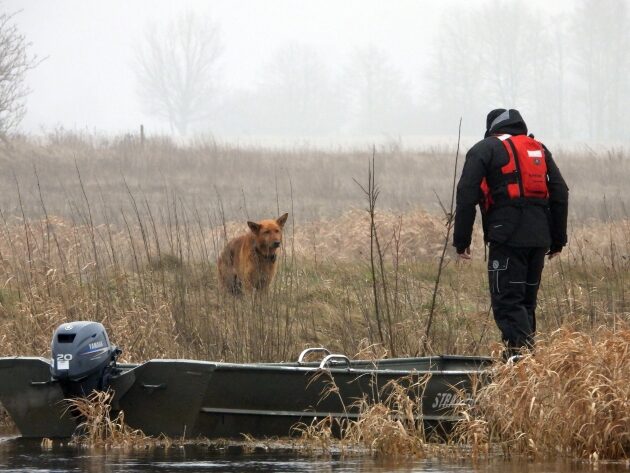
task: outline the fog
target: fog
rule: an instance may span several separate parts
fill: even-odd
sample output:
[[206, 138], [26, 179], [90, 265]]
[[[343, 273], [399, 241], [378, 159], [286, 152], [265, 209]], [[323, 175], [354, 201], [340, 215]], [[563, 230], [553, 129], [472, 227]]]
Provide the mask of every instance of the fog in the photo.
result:
[[[623, 0], [584, 0], [553, 2], [537, 1], [327, 1], [263, 0], [163, 1], [97, 1], [4, 0], [2, 10], [19, 13], [13, 18], [42, 62], [28, 74], [27, 113], [18, 131], [29, 134], [44, 134], [60, 129], [103, 134], [136, 133], [142, 123], [149, 134], [184, 136], [209, 135], [225, 141], [343, 143], [391, 140], [409, 143], [452, 141], [462, 116], [464, 136], [482, 137], [486, 113], [495, 107], [519, 108], [535, 135], [549, 140], [614, 144], [628, 142], [630, 91], [627, 80], [630, 73], [630, 2]], [[181, 56], [162, 55], [156, 64], [156, 48], [173, 46], [183, 27], [206, 40], [195, 43], [203, 57], [199, 75], [189, 81], [183, 105], [164, 104], [164, 82], [151, 86], [149, 75], [160, 69], [175, 77]]]

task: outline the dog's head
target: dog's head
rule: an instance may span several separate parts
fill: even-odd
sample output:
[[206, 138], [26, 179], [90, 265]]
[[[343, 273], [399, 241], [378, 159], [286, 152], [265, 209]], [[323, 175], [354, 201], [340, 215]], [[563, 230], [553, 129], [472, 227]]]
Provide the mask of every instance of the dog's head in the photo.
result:
[[255, 236], [256, 240], [256, 250], [264, 256], [274, 257], [277, 249], [281, 246], [283, 229], [288, 217], [288, 213], [286, 213], [276, 219], [263, 220], [259, 222], [254, 222], [248, 221], [247, 223], [250, 229]]

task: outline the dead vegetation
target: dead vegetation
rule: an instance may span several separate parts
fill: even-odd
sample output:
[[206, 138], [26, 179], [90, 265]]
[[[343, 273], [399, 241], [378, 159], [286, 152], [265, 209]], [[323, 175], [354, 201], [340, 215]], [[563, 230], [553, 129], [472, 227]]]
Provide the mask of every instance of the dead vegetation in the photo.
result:
[[[128, 201], [128, 187], [139, 196], [140, 211], [145, 198], [159, 207], [167, 207], [170, 193], [175, 194], [189, 204], [218, 211], [221, 206], [229, 221], [244, 221], [273, 215], [277, 212], [276, 188], [281, 202], [287, 204], [290, 194], [294, 196], [292, 215], [297, 215], [301, 223], [337, 217], [348, 209], [357, 206], [357, 188], [352, 178], [363, 180], [372, 147], [318, 149], [308, 144], [282, 149], [260, 146], [221, 143], [208, 139], [198, 139], [186, 145], [177, 144], [167, 137], [147, 138], [143, 144], [137, 136], [102, 136], [86, 133], [71, 133], [59, 128], [42, 137], [16, 137], [6, 146], [0, 147], [0, 164], [8, 171], [0, 175], [0, 208], [19, 212], [16, 179], [22, 192], [22, 205], [27, 216], [34, 218], [43, 216], [34, 168], [39, 175], [41, 191], [51, 212], [67, 218], [76, 212], [69, 200], [81, 202], [83, 192], [77, 178], [80, 173], [86, 194], [95, 205], [101, 197], [115, 209], [109, 217], [119, 224], [118, 210], [134, 211]], [[403, 147], [399, 141], [376, 147], [375, 169], [381, 192], [379, 208], [405, 213], [420, 206], [433, 214], [441, 212], [436, 193], [447, 204], [451, 191], [455, 142], [416, 149]], [[621, 148], [592, 148], [586, 146], [570, 149], [550, 148], [571, 190], [572, 215], [576, 220], [624, 218], [630, 193], [625, 181], [630, 172], [629, 152]], [[94, 223], [104, 223], [96, 211]], [[464, 142], [463, 152], [474, 143]]]
[[[246, 436], [240, 441], [224, 439], [188, 438], [184, 436], [177, 438], [171, 438], [163, 435], [155, 436], [147, 436], [141, 430], [131, 428], [126, 424], [124, 412], [120, 411], [113, 417], [111, 404], [113, 396], [111, 391], [105, 392], [94, 392], [86, 398], [66, 399], [67, 410], [78, 419], [78, 426], [68, 445], [86, 449], [109, 450], [136, 450], [182, 448], [188, 446], [201, 446], [213, 451], [219, 452], [226, 451], [233, 454], [251, 453], [255, 452], [259, 453], [267, 451], [272, 448], [277, 451], [292, 451], [295, 447], [290, 440], [262, 440]], [[53, 450], [56, 444], [52, 439], [44, 438], [41, 443], [42, 450]]]
[[[383, 388], [389, 392], [381, 402], [373, 404], [369, 403], [364, 399], [359, 402], [360, 415], [358, 421], [351, 421], [345, 430], [342, 440], [348, 443], [361, 445], [373, 453], [385, 456], [408, 456], [427, 457], [427, 439], [422, 422], [418, 421], [422, 414], [421, 404], [422, 394], [429, 378], [425, 377], [409, 383], [404, 380], [390, 383]], [[414, 396], [409, 395], [414, 392]]]
[[[93, 225], [80, 213], [73, 222], [52, 216], [35, 220], [0, 215], [0, 355], [48, 355], [51, 333], [61, 322], [86, 319], [104, 322], [114, 343], [123, 348], [126, 362], [165, 357], [191, 357], [241, 362], [292, 360], [305, 346], [322, 346], [343, 353], [357, 353], [365, 341], [373, 347], [380, 344], [398, 356], [421, 354], [434, 290], [440, 240], [435, 219], [419, 211], [404, 215], [377, 212], [376, 223], [381, 241], [383, 264], [377, 266], [377, 294], [382, 310], [376, 314], [368, 254], [360, 254], [358, 246], [365, 243], [369, 249], [370, 222], [367, 216], [352, 210], [338, 221], [328, 219], [319, 226], [330, 234], [319, 240], [320, 250], [309, 253], [302, 235], [311, 233], [299, 226], [289, 227], [278, 278], [268, 297], [232, 299], [218, 289], [215, 256], [225, 240], [224, 226], [193, 218], [180, 207], [166, 209], [160, 218], [126, 216], [128, 226]], [[594, 224], [576, 231], [562, 258], [545, 269], [539, 301], [539, 329], [543, 334], [570, 322], [587, 329], [628, 319], [629, 224], [625, 221]], [[436, 294], [433, 325], [427, 344], [427, 353], [484, 354], [497, 336], [488, 301], [482, 248], [477, 250], [473, 264], [456, 265], [450, 253], [446, 258], [441, 282]], [[237, 224], [226, 224], [228, 239]], [[357, 254], [351, 260], [342, 255], [351, 254], [356, 244]], [[436, 242], [429, 233], [435, 227]]]
[[516, 363], [500, 364], [492, 369], [491, 382], [477, 390], [474, 407], [465, 410], [465, 419], [458, 427], [459, 439], [477, 454], [487, 453], [492, 446], [501, 447], [506, 455], [517, 454], [548, 457], [565, 456], [596, 460], [630, 459], [630, 328], [626, 325], [611, 329], [601, 326], [592, 333], [577, 332], [570, 327], [564, 327], [538, 340], [535, 354], [529, 354]]
[[[382, 387], [376, 402], [371, 402], [365, 397], [356, 401], [350, 406], [346, 406], [347, 411], [358, 412], [358, 418], [349, 417], [335, 418], [330, 416], [320, 419], [316, 419], [310, 424], [299, 423], [294, 426], [293, 433], [298, 436], [297, 447], [312, 453], [316, 452], [327, 453], [338, 451], [345, 454], [366, 453], [388, 457], [397, 456], [425, 458], [434, 447], [429, 442], [423, 426], [421, 400], [429, 375], [419, 378], [413, 375], [396, 381], [391, 381]], [[331, 378], [324, 397], [337, 395], [339, 389]], [[327, 372], [323, 371], [319, 376], [328, 376]]]
[[5, 434], [14, 434], [17, 430], [13, 422], [6, 411], [3, 409], [0, 403], [0, 435]]
[[76, 434], [72, 437], [71, 444], [82, 447], [97, 448], [147, 448], [155, 445], [162, 440], [147, 436], [139, 430], [135, 430], [126, 425], [123, 411], [119, 412], [113, 419], [111, 415], [111, 400], [114, 394], [110, 391], [102, 392], [95, 391], [86, 398], [77, 398], [68, 400], [68, 411], [80, 419]]

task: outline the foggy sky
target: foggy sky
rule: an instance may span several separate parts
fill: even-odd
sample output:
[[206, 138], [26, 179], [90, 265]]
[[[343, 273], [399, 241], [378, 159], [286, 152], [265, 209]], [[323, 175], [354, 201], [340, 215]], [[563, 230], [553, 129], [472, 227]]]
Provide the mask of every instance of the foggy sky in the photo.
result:
[[[346, 74], [353, 55], [362, 48], [374, 46], [386, 53], [389, 64], [406, 86], [414, 103], [429, 103], [442, 100], [427, 88], [434, 58], [437, 30], [443, 24], [445, 13], [485, 1], [377, 1], [215, 0], [209, 1], [121, 0], [97, 1], [5, 0], [0, 7], [9, 12], [19, 11], [15, 19], [21, 31], [32, 44], [31, 51], [45, 60], [28, 75], [28, 84], [32, 91], [27, 100], [27, 114], [19, 131], [37, 134], [59, 128], [102, 133], [122, 133], [134, 130], [143, 122], [152, 133], [170, 133], [168, 125], [142, 110], [137, 91], [138, 85], [133, 70], [135, 56], [148, 24], [161, 24], [187, 11], [213, 19], [220, 27], [223, 46], [220, 62], [221, 94], [244, 94], [260, 88], [266, 66], [277, 51], [287, 44], [307, 45], [322, 58], [333, 80]], [[511, 107], [511, 103], [488, 103], [484, 112], [474, 110], [464, 117], [465, 133], [473, 135], [483, 133], [485, 111], [502, 106]], [[573, 7], [570, 1], [548, 3], [538, 0], [529, 3], [544, 15], [561, 17]], [[195, 131], [238, 136], [242, 130], [222, 128], [219, 119]], [[440, 116], [454, 131], [462, 110], [455, 106]], [[416, 133], [413, 124], [401, 123], [399, 130], [394, 124], [390, 130], [402, 136], [424, 133], [420, 122]], [[341, 122], [339, 136], [361, 134]], [[429, 131], [429, 136], [446, 135], [438, 129]], [[259, 131], [250, 127], [246, 133], [256, 135]], [[501, 38], [501, 26], [497, 24], [497, 37]], [[221, 113], [231, 113], [229, 107]], [[529, 111], [525, 105], [524, 116]]]

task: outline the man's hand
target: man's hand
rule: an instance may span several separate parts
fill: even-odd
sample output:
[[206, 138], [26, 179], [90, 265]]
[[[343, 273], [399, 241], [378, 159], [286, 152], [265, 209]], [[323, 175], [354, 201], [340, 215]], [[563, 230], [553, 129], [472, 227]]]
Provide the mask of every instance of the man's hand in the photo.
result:
[[561, 251], [557, 251], [553, 252], [549, 251], [547, 254], [549, 260], [551, 260], [557, 256], [560, 255]]
[[472, 256], [471, 257], [471, 252], [470, 247], [467, 247], [461, 252], [458, 251], [458, 259], [461, 260], [471, 260]]
[[547, 255], [549, 260], [551, 260], [560, 254], [562, 250], [562, 247], [552, 246], [546, 254]]

